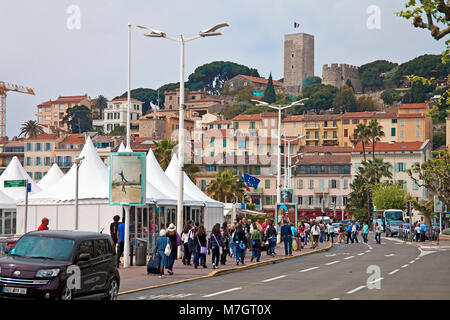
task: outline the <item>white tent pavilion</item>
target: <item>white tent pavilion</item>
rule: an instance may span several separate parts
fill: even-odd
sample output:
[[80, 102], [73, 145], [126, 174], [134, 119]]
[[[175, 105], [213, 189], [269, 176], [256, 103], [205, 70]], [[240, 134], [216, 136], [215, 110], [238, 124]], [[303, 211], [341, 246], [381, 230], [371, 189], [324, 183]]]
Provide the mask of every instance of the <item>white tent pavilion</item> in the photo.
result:
[[[214, 224], [224, 222], [224, 204], [209, 197], [199, 189], [187, 175], [184, 171], [183, 173], [184, 182], [183, 183], [184, 193], [195, 199], [196, 199], [204, 203], [204, 223], [207, 230], [211, 230]], [[169, 165], [166, 170], [165, 173], [177, 188], [178, 184], [178, 157], [174, 154]], [[199, 218], [193, 217], [189, 217], [188, 220], [197, 220]]]
[[54, 163], [49, 170], [45, 175], [37, 184], [42, 190], [46, 190], [47, 189], [58, 182], [64, 175], [64, 174], [56, 163]]
[[126, 149], [123, 143], [124, 142], [121, 142], [117, 151], [118, 152], [126, 152]]
[[27, 180], [31, 185], [31, 195], [41, 191], [41, 188], [35, 183], [24, 169], [16, 156], [14, 156], [10, 162], [5, 170], [0, 177], [0, 190], [10, 197], [16, 200], [16, 202], [25, 200], [25, 195], [26, 187], [4, 187], [4, 182], [12, 180]]

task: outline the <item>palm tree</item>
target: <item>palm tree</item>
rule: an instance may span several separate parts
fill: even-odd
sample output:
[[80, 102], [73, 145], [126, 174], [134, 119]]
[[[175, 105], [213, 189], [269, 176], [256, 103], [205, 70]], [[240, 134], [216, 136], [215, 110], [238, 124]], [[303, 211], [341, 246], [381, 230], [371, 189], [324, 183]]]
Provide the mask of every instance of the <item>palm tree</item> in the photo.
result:
[[170, 163], [172, 157], [172, 153], [174, 148], [177, 144], [177, 143], [170, 140], [163, 140], [159, 141], [154, 141], [156, 147], [154, 150], [154, 154], [160, 165], [163, 170], [167, 170], [166, 169]]
[[353, 138], [352, 136], [351, 141], [355, 146], [359, 143], [363, 144], [362, 145], [364, 161], [366, 161], [366, 152], [365, 148], [366, 146], [370, 141], [370, 134], [369, 129], [365, 124], [361, 123], [360, 122], [354, 131]]
[[232, 201], [234, 197], [235, 198], [239, 199], [245, 195], [245, 185], [244, 181], [237, 176], [233, 174], [230, 170], [225, 170], [216, 174], [215, 179], [210, 182], [207, 186], [206, 191], [209, 196], [216, 200], [223, 202], [228, 202], [228, 200]]
[[22, 136], [24, 134], [29, 138], [34, 138], [38, 134], [44, 133], [42, 126], [37, 123], [37, 122], [33, 120], [29, 120], [22, 124], [21, 131], [19, 135], [20, 136]]
[[368, 128], [370, 138], [372, 141], [372, 146], [373, 160], [375, 160], [375, 147], [376, 143], [380, 141], [383, 136], [384, 138], [385, 134], [382, 129], [384, 128], [379, 124], [377, 120], [371, 120], [367, 128]]
[[97, 119], [102, 119], [103, 117], [103, 111], [107, 106], [108, 99], [104, 96], [103, 95], [99, 95], [95, 100], [93, 106], [92, 104], [92, 109], [97, 110], [96, 113]]
[[184, 164], [184, 170], [183, 170], [191, 180], [192, 181], [196, 184], [195, 174], [201, 171], [200, 167], [197, 165], [192, 161], [188, 164]]

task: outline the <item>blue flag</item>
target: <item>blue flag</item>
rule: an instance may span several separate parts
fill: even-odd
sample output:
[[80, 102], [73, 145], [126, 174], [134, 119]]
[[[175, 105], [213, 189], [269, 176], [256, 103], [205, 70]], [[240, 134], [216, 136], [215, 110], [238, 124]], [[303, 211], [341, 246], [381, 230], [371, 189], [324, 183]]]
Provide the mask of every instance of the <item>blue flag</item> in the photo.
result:
[[252, 187], [256, 189], [258, 188], [258, 183], [259, 185], [260, 180], [254, 177], [247, 174], [244, 174], [244, 175], [243, 179], [246, 184], [248, 187]]

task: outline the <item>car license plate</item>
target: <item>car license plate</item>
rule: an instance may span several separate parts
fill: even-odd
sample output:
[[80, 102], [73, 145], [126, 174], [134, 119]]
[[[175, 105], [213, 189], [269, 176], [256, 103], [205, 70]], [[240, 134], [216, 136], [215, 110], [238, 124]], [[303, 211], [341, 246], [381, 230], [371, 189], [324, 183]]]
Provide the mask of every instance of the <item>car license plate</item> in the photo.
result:
[[3, 287], [3, 293], [4, 293], [23, 294], [24, 296], [27, 292], [27, 290], [26, 288], [8, 287]]

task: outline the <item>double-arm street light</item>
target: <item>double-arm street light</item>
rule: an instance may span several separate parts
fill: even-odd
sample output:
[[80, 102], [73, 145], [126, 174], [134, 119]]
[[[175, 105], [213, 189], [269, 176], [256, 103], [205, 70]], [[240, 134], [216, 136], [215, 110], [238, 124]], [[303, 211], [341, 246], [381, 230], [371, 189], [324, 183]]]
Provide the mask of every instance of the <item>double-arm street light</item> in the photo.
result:
[[[149, 33], [143, 34], [148, 37], [163, 38], [175, 41], [180, 43], [181, 54], [180, 55], [180, 90], [179, 113], [179, 134], [178, 143], [179, 147], [178, 152], [178, 186], [177, 209], [177, 229], [179, 233], [183, 228], [183, 185], [184, 179], [183, 175], [184, 157], [184, 111], [185, 107], [184, 100], [184, 95], [185, 91], [184, 86], [184, 45], [185, 43], [199, 38], [222, 35], [217, 30], [223, 27], [227, 27], [228, 23], [222, 23], [201, 31], [197, 34], [190, 37], [186, 37], [182, 34], [177, 37], [169, 35], [162, 31], [151, 28], [145, 26], [139, 25], [136, 27], [150, 31]], [[181, 247], [179, 247], [178, 255], [180, 258], [181, 252]]]
[[292, 102], [291, 104], [286, 106], [276, 105], [271, 105], [268, 103], [263, 101], [252, 99], [252, 101], [257, 102], [256, 106], [263, 106], [278, 110], [278, 142], [277, 165], [277, 203], [280, 203], [281, 197], [281, 190], [280, 192], [281, 184], [281, 111], [297, 105], [303, 105], [304, 100], [305, 102], [309, 98], [305, 98], [300, 100]]
[[[299, 136], [292, 139], [287, 139], [286, 136], [283, 139], [285, 143], [285, 159], [287, 154], [287, 168], [286, 165], [286, 160], [285, 163], [285, 188], [289, 188], [288, 189], [292, 188], [291, 179], [292, 179], [291, 175], [292, 163], [291, 158], [296, 156], [298, 155], [291, 156], [290, 153], [290, 143], [301, 139], [305, 137], [303, 136]], [[286, 141], [287, 143], [287, 150], [289, 151], [286, 151]], [[286, 180], [287, 178], [287, 182], [286, 184]]]

